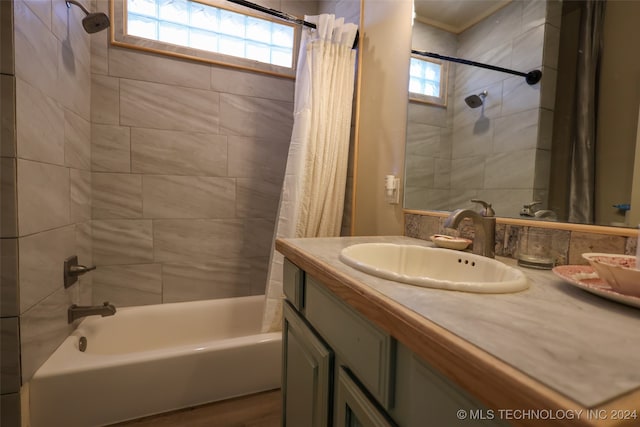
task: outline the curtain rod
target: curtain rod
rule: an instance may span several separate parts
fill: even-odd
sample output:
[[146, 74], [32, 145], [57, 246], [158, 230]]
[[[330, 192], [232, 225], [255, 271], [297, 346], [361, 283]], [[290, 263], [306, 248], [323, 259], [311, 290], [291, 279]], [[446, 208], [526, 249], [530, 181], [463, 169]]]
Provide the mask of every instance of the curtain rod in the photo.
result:
[[526, 81], [529, 85], [533, 85], [539, 82], [542, 76], [542, 72], [539, 70], [535, 70], [525, 73], [509, 69], [491, 65], [454, 57], [450, 57], [434, 53], [415, 50], [411, 49], [411, 53], [423, 56], [469, 65], [506, 73], [512, 74], [524, 77]]
[[[313, 23], [308, 22], [287, 13], [273, 9], [262, 6], [245, 0], [227, 0], [229, 1], [270, 15], [275, 16], [281, 19], [314, 29], [318, 27]], [[353, 46], [354, 50], [357, 47], [359, 38], [359, 31], [357, 30]]]

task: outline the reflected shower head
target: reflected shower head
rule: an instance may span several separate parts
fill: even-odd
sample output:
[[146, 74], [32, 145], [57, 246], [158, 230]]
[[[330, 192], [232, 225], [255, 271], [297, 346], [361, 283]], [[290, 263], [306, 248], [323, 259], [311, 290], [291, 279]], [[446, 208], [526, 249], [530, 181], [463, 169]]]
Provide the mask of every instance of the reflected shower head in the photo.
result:
[[100, 12], [94, 13], [90, 13], [83, 5], [78, 2], [74, 0], [66, 0], [66, 4], [69, 9], [71, 4], [73, 4], [77, 6], [85, 13], [85, 17], [82, 21], [82, 25], [86, 32], [90, 34], [98, 32], [109, 27], [110, 23], [109, 19], [106, 14]]
[[465, 101], [468, 106], [472, 108], [476, 108], [482, 105], [486, 96], [487, 96], [488, 92], [486, 90], [481, 93], [476, 95], [472, 95], [465, 98]]

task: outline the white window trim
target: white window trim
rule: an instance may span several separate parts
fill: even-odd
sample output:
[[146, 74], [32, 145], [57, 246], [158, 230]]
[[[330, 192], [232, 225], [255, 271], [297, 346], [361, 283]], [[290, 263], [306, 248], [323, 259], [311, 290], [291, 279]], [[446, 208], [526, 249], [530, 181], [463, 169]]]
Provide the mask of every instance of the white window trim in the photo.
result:
[[422, 103], [444, 107], [447, 107], [447, 96], [448, 70], [449, 72], [448, 62], [430, 58], [420, 55], [412, 54], [411, 57], [422, 61], [435, 63], [441, 66], [440, 83], [440, 95], [436, 97], [412, 92], [409, 92], [409, 101]]
[[264, 15], [251, 13], [224, 0], [192, 0], [200, 3], [267, 20], [284, 25], [288, 25], [294, 28], [293, 66], [289, 68], [248, 59], [176, 45], [164, 42], [128, 35], [126, 31], [126, 0], [110, 0], [110, 9], [111, 21], [110, 36], [112, 45], [202, 62], [219, 65], [227, 66], [244, 70], [254, 71], [277, 76], [295, 78], [300, 35], [300, 27], [296, 24], [268, 17]]

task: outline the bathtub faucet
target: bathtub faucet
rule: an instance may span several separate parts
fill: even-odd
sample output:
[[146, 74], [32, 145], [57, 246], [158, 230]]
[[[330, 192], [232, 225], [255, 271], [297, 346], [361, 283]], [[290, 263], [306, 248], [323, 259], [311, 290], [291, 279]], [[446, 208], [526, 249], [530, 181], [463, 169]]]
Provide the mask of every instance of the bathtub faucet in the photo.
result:
[[71, 323], [76, 320], [83, 317], [94, 315], [101, 315], [102, 317], [115, 315], [116, 311], [116, 307], [108, 302], [104, 302], [102, 306], [79, 306], [75, 304], [71, 305], [68, 309], [68, 323]]

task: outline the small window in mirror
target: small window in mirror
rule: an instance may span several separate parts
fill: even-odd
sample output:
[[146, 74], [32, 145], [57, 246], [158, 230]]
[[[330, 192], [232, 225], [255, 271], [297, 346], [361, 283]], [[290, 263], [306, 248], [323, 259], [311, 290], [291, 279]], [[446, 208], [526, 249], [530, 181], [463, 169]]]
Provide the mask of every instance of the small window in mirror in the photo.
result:
[[447, 78], [448, 70], [447, 63], [434, 59], [426, 58], [412, 54], [410, 65], [409, 86], [409, 97], [410, 101], [420, 102], [442, 106], [447, 106]]

